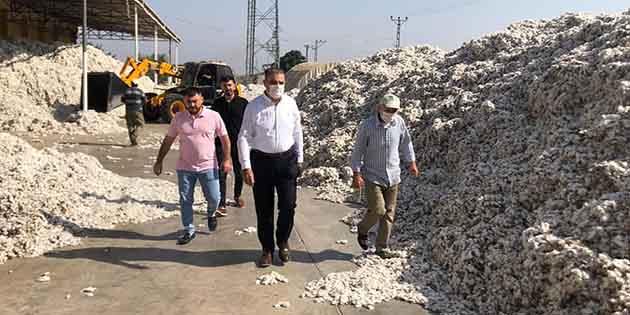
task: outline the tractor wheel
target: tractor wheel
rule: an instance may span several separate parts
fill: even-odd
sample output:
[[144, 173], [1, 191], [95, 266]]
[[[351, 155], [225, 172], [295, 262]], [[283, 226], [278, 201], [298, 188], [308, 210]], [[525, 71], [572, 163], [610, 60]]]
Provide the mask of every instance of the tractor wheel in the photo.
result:
[[152, 122], [157, 120], [160, 116], [160, 106], [156, 106], [152, 105], [151, 99], [158, 96], [154, 93], [146, 93], [147, 102], [144, 104], [143, 109], [143, 114], [146, 122]]
[[169, 123], [175, 117], [176, 113], [185, 110], [185, 105], [183, 96], [179, 94], [168, 94], [162, 102], [161, 107], [161, 117], [164, 122]]

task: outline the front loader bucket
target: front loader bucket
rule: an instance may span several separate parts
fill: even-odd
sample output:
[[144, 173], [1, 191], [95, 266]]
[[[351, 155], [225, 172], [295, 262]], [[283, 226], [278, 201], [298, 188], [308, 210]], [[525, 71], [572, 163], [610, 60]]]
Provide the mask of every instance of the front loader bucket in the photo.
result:
[[121, 98], [128, 87], [114, 72], [88, 72], [88, 109], [92, 109], [98, 112], [108, 112], [123, 104]]

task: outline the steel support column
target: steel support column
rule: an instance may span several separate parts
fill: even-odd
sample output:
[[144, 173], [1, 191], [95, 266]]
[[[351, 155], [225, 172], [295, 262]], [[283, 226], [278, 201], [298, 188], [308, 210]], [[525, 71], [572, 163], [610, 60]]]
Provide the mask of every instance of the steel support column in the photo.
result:
[[138, 14], [137, 5], [134, 4], [134, 33], [135, 49], [134, 53], [136, 61], [137, 60], [139, 59], [139, 33]]
[[87, 59], [87, 24], [87, 0], [83, 0], [83, 15], [82, 38], [82, 106], [82, 110], [87, 113], [88, 107], [88, 91], [87, 68], [88, 64]]
[[[159, 57], [158, 38], [158, 30], [157, 26], [155, 26], [154, 31], [154, 59], [155, 61], [159, 61]], [[158, 81], [159, 75], [158, 71], [155, 71], [154, 74], [154, 83], [158, 85]]]

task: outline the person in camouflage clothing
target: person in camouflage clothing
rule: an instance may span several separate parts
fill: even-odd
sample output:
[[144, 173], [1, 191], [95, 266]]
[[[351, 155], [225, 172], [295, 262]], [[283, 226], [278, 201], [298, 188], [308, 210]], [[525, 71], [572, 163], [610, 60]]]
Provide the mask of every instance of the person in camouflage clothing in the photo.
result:
[[125, 105], [126, 113], [126, 119], [130, 142], [132, 146], [138, 145], [138, 138], [141, 130], [145, 123], [143, 113], [143, 107], [147, 100], [145, 94], [137, 86], [137, 84], [133, 83], [132, 87], [127, 89], [122, 97], [122, 101]]

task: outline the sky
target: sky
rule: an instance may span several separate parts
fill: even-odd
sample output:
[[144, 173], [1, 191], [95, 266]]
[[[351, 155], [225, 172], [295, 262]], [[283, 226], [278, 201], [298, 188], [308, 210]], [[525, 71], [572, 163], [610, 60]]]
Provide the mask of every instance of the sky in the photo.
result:
[[[328, 41], [319, 50], [319, 62], [336, 62], [370, 55], [382, 49], [394, 47], [396, 27], [389, 17], [408, 17], [408, 21], [401, 28], [401, 46], [427, 44], [449, 50], [455, 49], [465, 42], [492, 32], [501, 31], [514, 22], [529, 19], [550, 19], [568, 12], [595, 14], [608, 13], [619, 13], [630, 9], [630, 0], [442, 0], [438, 1], [420, 0], [390, 0], [386, 1], [368, 0], [279, 0], [280, 39], [281, 55], [290, 50], [305, 50], [304, 45], [319, 40]], [[179, 61], [221, 60], [227, 62], [239, 74], [244, 71], [247, 10], [247, 0], [216, 1], [210, 0], [145, 0], [182, 39], [183, 43], [179, 50]], [[98, 43], [121, 59], [133, 53], [133, 42], [106, 41]], [[142, 54], [153, 54], [153, 42], [143, 42], [140, 47]], [[271, 62], [268, 54], [262, 52], [257, 57], [258, 66]], [[259, 10], [263, 11], [272, 6], [272, 0], [257, 0]], [[262, 25], [258, 30], [261, 40], [266, 40], [272, 34]], [[160, 53], [168, 52], [168, 43], [160, 43]]]

